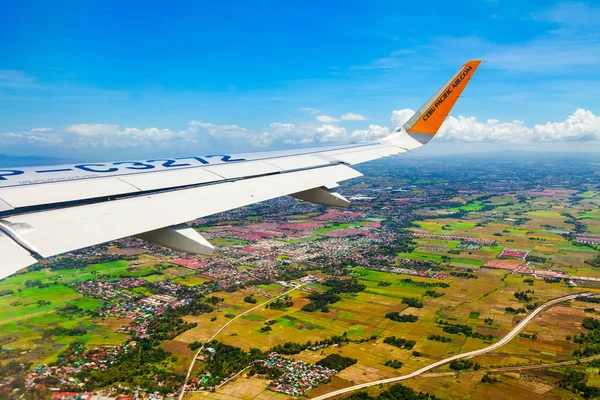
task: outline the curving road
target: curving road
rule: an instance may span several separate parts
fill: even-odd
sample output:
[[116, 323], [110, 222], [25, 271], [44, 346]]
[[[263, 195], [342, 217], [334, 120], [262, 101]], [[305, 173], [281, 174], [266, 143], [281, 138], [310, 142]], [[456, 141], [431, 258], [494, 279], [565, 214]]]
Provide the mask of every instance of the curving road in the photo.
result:
[[251, 308], [236, 316], [223, 325], [220, 329], [207, 340], [204, 343], [198, 350], [195, 355], [191, 362], [185, 379], [184, 384], [179, 395], [179, 400], [182, 400], [186, 392], [185, 388], [192, 372], [196, 359], [203, 349], [204, 349], [205, 345], [211, 341], [218, 335], [229, 325], [239, 318], [261, 307], [292, 292], [301, 288], [306, 285], [306, 283], [298, 286], [277, 296], [270, 299], [256, 306]]
[[594, 295], [594, 293], [588, 292], [583, 292], [558, 298], [551, 300], [537, 308], [529, 315], [512, 329], [509, 333], [496, 343], [484, 348], [464, 353], [449, 357], [428, 365], [418, 370], [406, 375], [360, 384], [326, 394], [313, 398], [313, 400], [322, 400], [345, 394], [361, 389], [376, 385], [393, 383], [402, 381], [416, 377], [426, 372], [451, 362], [455, 360], [473, 357], [493, 351], [503, 346], [509, 342], [515, 337], [540, 313], [546, 309], [555, 305], [561, 302], [571, 300], [577, 297]]

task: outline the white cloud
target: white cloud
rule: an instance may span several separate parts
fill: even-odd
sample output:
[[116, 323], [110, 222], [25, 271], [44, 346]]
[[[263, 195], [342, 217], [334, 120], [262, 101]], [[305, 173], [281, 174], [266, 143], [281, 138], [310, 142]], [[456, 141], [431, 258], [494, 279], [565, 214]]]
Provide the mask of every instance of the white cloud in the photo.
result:
[[519, 143], [555, 142], [578, 141], [600, 141], [600, 117], [595, 116], [590, 110], [578, 109], [564, 121], [558, 122], [549, 122], [545, 124], [538, 124], [528, 128], [523, 121], [500, 122], [496, 120], [479, 121], [474, 117], [449, 117], [441, 127], [439, 135], [442, 139], [464, 142], [496, 142]]
[[[88, 149], [178, 148], [187, 151], [192, 146], [215, 149], [233, 148], [242, 151], [256, 149], [279, 148], [288, 145], [305, 145], [323, 143], [331, 144], [375, 140], [383, 138], [405, 123], [415, 112], [409, 109], [392, 111], [390, 127], [371, 124], [365, 129], [356, 129], [349, 133], [345, 127], [328, 123], [303, 122], [295, 124], [282, 122], [273, 122], [267, 128], [251, 130], [234, 125], [221, 125], [200, 121], [191, 121], [186, 129], [181, 130], [161, 129], [154, 127], [140, 129], [132, 127], [122, 128], [114, 124], [78, 124], [59, 129], [44, 127], [25, 131], [0, 133], [0, 148], [14, 148], [26, 146], [30, 148], [74, 149], [81, 153]], [[474, 117], [450, 116], [442, 126], [436, 139], [452, 142], [527, 144], [600, 141], [600, 118], [588, 110], [579, 109], [562, 121], [527, 126], [524, 121], [511, 121], [503, 122], [492, 119], [481, 121]]]
[[341, 116], [340, 119], [346, 121], [365, 121], [367, 118], [365, 116], [358, 114], [352, 113], [348, 113]]
[[374, 140], [382, 138], [391, 134], [392, 132], [388, 127], [384, 127], [377, 125], [369, 125], [368, 129], [364, 130], [354, 130], [351, 135], [353, 141], [367, 141]]
[[402, 109], [400, 110], [396, 110], [392, 111], [391, 121], [392, 123], [392, 127], [395, 129], [402, 127], [412, 116], [416, 112], [410, 109]]
[[323, 123], [328, 124], [341, 121], [340, 120], [340, 119], [326, 115], [320, 115], [316, 117], [316, 119], [317, 121]]
[[317, 132], [315, 136], [315, 141], [322, 143], [333, 143], [342, 141], [347, 140], [347, 130], [343, 127], [332, 125], [327, 124], [317, 128]]

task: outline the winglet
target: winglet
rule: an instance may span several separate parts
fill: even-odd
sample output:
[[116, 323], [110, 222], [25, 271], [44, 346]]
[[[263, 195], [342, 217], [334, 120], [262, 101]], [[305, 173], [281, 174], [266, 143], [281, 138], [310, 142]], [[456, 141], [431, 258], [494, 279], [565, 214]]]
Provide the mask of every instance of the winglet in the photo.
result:
[[471, 60], [466, 63], [406, 122], [402, 128], [406, 132], [413, 138], [423, 144], [427, 143], [438, 131], [444, 121], [466, 86], [480, 64], [482, 60]]

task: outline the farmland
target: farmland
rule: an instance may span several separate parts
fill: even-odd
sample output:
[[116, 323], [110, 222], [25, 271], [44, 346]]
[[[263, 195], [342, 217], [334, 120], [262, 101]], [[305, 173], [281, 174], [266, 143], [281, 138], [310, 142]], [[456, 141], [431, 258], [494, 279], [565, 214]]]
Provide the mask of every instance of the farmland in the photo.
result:
[[[224, 361], [204, 348], [193, 366], [186, 398], [291, 398], [282, 393], [298, 389], [282, 384], [275, 388], [267, 370], [248, 366], [249, 354], [262, 360], [272, 359], [284, 365], [314, 365], [331, 354], [356, 361], [305, 391], [308, 398], [356, 384], [403, 375], [449, 356], [482, 348], [498, 341], [539, 304], [566, 294], [588, 291], [600, 293], [600, 264], [593, 261], [599, 252], [593, 236], [600, 234], [597, 172], [591, 167], [587, 179], [555, 170], [541, 187], [542, 168], [527, 167], [527, 180], [522, 170], [480, 167], [478, 174], [489, 174], [491, 186], [473, 178], [472, 167], [452, 166], [443, 171], [425, 161], [416, 163], [423, 173], [395, 172], [393, 163], [376, 165], [378, 172], [340, 189], [350, 195], [365, 195], [372, 200], [357, 201], [351, 209], [340, 211], [282, 199], [192, 222], [218, 249], [213, 258], [186, 256], [130, 238], [67, 255], [0, 281], [3, 359], [28, 363], [30, 369], [63, 368], [77, 382], [86, 374], [108, 383], [96, 388], [131, 393], [130, 385], [160, 389], [165, 397], [180, 387], [198, 348], [232, 319], [257, 306], [222, 329], [215, 339], [239, 357]], [[478, 370], [468, 366], [441, 366], [430, 375], [406, 382], [407, 386], [444, 398], [485, 398], [499, 392], [512, 399], [525, 392], [532, 397], [576, 398], [577, 392], [558, 384], [569, 371], [559, 366], [520, 375], [512, 371], [492, 372], [498, 383], [481, 383], [484, 374], [498, 369], [570, 361], [582, 346], [573, 339], [590, 331], [581, 322], [600, 313], [600, 305], [571, 300], [544, 311], [523, 333], [501, 348], [476, 358]], [[128, 354], [138, 350], [130, 343], [139, 343], [152, 355], [154, 372], [140, 372], [125, 380], [109, 380], [103, 372], [75, 369], [65, 363], [65, 353], [75, 345], [90, 349], [117, 349], [125, 354], [116, 362], [128, 365]], [[597, 368], [581, 366], [587, 385], [600, 385]], [[225, 383], [209, 374], [222, 368], [242, 373]], [[288, 343], [289, 352], [282, 361], [271, 353]], [[36, 381], [24, 374], [25, 384], [36, 388]], [[65, 383], [63, 389], [91, 388]], [[294, 287], [299, 287], [279, 300], [273, 300]], [[385, 388], [372, 388], [372, 395]], [[308, 306], [317, 299], [324, 303]]]

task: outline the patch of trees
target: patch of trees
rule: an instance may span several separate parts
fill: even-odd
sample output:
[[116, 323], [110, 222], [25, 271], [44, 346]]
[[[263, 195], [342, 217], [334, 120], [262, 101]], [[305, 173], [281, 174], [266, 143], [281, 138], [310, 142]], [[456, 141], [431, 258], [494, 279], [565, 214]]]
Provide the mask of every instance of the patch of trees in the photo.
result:
[[516, 292], [514, 293], [514, 297], [518, 299], [520, 301], [530, 302], [533, 298], [533, 297], [527, 295], [528, 290], [527, 292]]
[[324, 283], [325, 286], [329, 287], [331, 292], [336, 294], [341, 293], [357, 293], [363, 291], [366, 287], [366, 285], [358, 283], [358, 281], [354, 279], [327, 279]]
[[[525, 260], [529, 262], [534, 262], [543, 263], [547, 261], [549, 259], [544, 257], [529, 254], [529, 255], [526, 256]], [[532, 239], [531, 237], [530, 239]]]
[[526, 314], [527, 312], [528, 311], [524, 308], [520, 308], [516, 309], [512, 307], [505, 307], [505, 311], [511, 314]]
[[391, 282], [381, 281], [379, 283], [378, 281], [378, 286], [384, 287], [391, 286], [392, 284]]
[[244, 302], [252, 304], [256, 304], [257, 302], [257, 300], [252, 296], [254, 295], [249, 295], [244, 298]]
[[415, 346], [416, 342], [413, 340], [409, 340], [402, 338], [398, 338], [394, 336], [391, 336], [384, 339], [384, 343], [403, 349], [407, 349], [409, 350], [413, 348]]
[[44, 330], [43, 335], [41, 335], [45, 338], [53, 336], [63, 337], [64, 336], [81, 336], [86, 334], [88, 330], [79, 327], [68, 329], [70, 328], [57, 327], [53, 328]]
[[538, 338], [536, 334], [534, 334], [520, 333], [519, 336], [524, 338], [536, 340]]
[[593, 330], [600, 329], [600, 320], [594, 318], [588, 317], [587, 317], [583, 319], [582, 326], [587, 329], [589, 330]]
[[429, 340], [436, 341], [446, 343], [452, 342], [452, 339], [448, 337], [446, 337], [439, 335], [431, 335], [426, 338]]
[[293, 302], [289, 296], [285, 296], [274, 300], [276, 301], [267, 304], [266, 308], [269, 309], [280, 310], [284, 310], [288, 308], [293, 306]]
[[458, 324], [451, 324], [446, 321], [438, 321], [439, 324], [443, 326], [442, 330], [446, 333], [455, 334], [462, 334], [468, 337], [470, 337], [485, 340], [493, 340], [494, 336], [490, 334], [489, 335], [485, 335], [475, 332], [471, 326]]
[[561, 381], [559, 382], [559, 386], [567, 389], [579, 395], [581, 395], [585, 398], [595, 398], [600, 396], [600, 388], [592, 386], [588, 386], [585, 382], [586, 378], [586, 374], [584, 372], [578, 371], [572, 369], [568, 369], [566, 373], [562, 377]]
[[306, 349], [324, 347], [330, 346], [336, 344], [345, 344], [350, 342], [355, 343], [361, 343], [376, 340], [377, 336], [373, 335], [368, 338], [365, 338], [357, 340], [350, 340], [345, 333], [341, 336], [337, 335], [315, 342], [309, 341], [303, 344], [291, 342], [287, 342], [282, 345], [276, 345], [268, 352], [275, 352], [284, 355], [292, 355], [297, 354]]
[[340, 371], [348, 367], [357, 363], [357, 359], [342, 356], [338, 354], [330, 354], [316, 363], [317, 365], [335, 370], [339, 372]]
[[330, 291], [329, 291], [323, 293], [313, 292], [306, 297], [312, 301], [308, 304], [304, 305], [302, 308], [303, 311], [312, 312], [319, 310], [323, 312], [329, 312], [328, 304], [332, 304], [337, 302], [341, 300], [341, 297]]
[[42, 307], [50, 305], [51, 303], [50, 301], [42, 300], [37, 300], [36, 303], [38, 307]]
[[207, 380], [207, 386], [214, 386], [232, 374], [241, 370], [247, 366], [253, 360], [264, 358], [265, 354], [259, 350], [254, 348], [247, 352], [238, 347], [229, 345], [213, 340], [207, 344], [207, 347], [213, 348], [216, 351], [210, 355], [209, 361], [200, 373], [202, 375], [208, 372], [212, 375]]
[[559, 283], [561, 282], [561, 278], [544, 278], [544, 281], [547, 283]]
[[581, 356], [586, 357], [600, 354], [600, 320], [589, 317], [585, 317], [581, 325], [592, 332], [586, 333], [581, 333], [573, 338], [574, 342], [583, 346], [574, 352], [575, 357]]
[[600, 268], [600, 255], [596, 255], [596, 256], [589, 260], [586, 260], [585, 263], [595, 268]]
[[478, 278], [475, 274], [467, 272], [457, 271], [451, 271], [449, 274], [452, 276], [461, 278], [472, 279], [478, 279]]
[[319, 310], [322, 312], [329, 312], [329, 305], [341, 300], [340, 293], [356, 293], [364, 290], [367, 286], [357, 282], [355, 279], [329, 279], [323, 284], [330, 288], [325, 293], [313, 292], [306, 297], [312, 302], [302, 307], [302, 311], [313, 312]]
[[533, 285], [534, 283], [534, 279], [528, 278], [527, 278], [523, 280], [523, 283], [527, 283], [529, 285]]
[[410, 314], [404, 315], [399, 314], [399, 312], [390, 312], [385, 315], [386, 318], [392, 320], [396, 322], [414, 322], [418, 321], [418, 317], [414, 315]]
[[171, 354], [156, 346], [157, 342], [146, 339], [138, 340], [136, 347], [124, 355], [114, 364], [106, 370], [100, 370], [91, 373], [85, 385], [86, 390], [91, 390], [101, 387], [106, 387], [118, 382], [128, 384], [128, 386], [140, 386], [164, 394], [175, 392], [182, 385], [184, 378], [168, 368], [169, 360], [173, 360]]
[[449, 368], [456, 371], [471, 370], [471, 369], [475, 370], [475, 371], [480, 369], [480, 367], [481, 367], [479, 363], [468, 360], [454, 360], [449, 364]]
[[423, 308], [424, 304], [422, 301], [416, 298], [406, 297], [405, 296], [402, 300], [403, 305], [404, 304], [406, 304], [410, 307], [419, 308]]
[[491, 318], [485, 318], [484, 321], [485, 324], [489, 326], [491, 326], [493, 323], [493, 319]]
[[265, 333], [272, 331], [272, 330], [271, 326], [267, 325], [265, 326], [264, 326], [260, 328], [260, 332]]
[[401, 368], [403, 365], [403, 363], [395, 359], [393, 360], [387, 360], [384, 364], [384, 365], [392, 368], [397, 369]]
[[1, 290], [0, 293], [0, 297], [7, 296], [5, 295], [10, 295], [14, 294], [14, 291], [9, 289], [5, 289], [7, 290]]
[[494, 384], [500, 382], [498, 381], [500, 380], [493, 376], [488, 372], [489, 373], [485, 373], [482, 377], [481, 382], [484, 383]]
[[375, 397], [371, 396], [366, 392], [359, 392], [352, 395], [347, 398], [349, 400], [392, 400], [396, 399], [409, 400], [441, 400], [441, 399], [433, 395], [421, 392], [417, 392], [410, 388], [399, 384], [395, 384]]
[[402, 285], [423, 288], [435, 288], [433, 287], [447, 288], [450, 286], [448, 283], [440, 282], [429, 282], [415, 281], [410, 278], [405, 278], [400, 281]]
[[600, 298], [596, 297], [578, 296], [575, 300], [583, 302], [591, 303], [600, 304]]
[[61, 308], [57, 310], [57, 314], [62, 317], [72, 320], [73, 318], [82, 316], [86, 314], [85, 310], [75, 305], [65, 305], [67, 306]]
[[27, 280], [24, 282], [25, 286], [25, 287], [29, 288], [38, 287], [42, 288], [47, 287], [50, 285], [48, 284], [44, 284], [41, 280], [37, 279], [33, 279], [35, 280]]
[[[301, 270], [294, 268], [287, 268], [287, 269], [279, 274], [276, 278], [276, 280], [287, 281], [295, 280], [303, 277], [307, 275], [307, 273]], [[269, 283], [271, 282], [266, 282]]]
[[202, 347], [202, 342], [198, 341], [194, 341], [194, 342], [188, 345], [188, 348], [195, 351]]
[[427, 290], [423, 296], [423, 297], [427, 297], [438, 298], [443, 296], [444, 294], [444, 293], [433, 291], [435, 290]]

